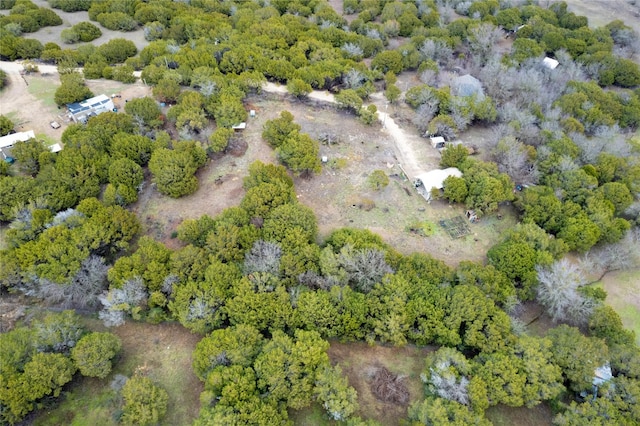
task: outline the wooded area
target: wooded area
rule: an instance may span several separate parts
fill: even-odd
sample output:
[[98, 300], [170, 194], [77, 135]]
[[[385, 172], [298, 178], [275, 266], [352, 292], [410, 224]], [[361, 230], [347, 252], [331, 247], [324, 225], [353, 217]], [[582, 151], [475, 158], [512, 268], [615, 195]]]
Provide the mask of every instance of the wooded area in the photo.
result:
[[[22, 294], [58, 310], [69, 309], [0, 334], [0, 422], [15, 424], [59, 394], [76, 375], [107, 379], [122, 344], [114, 334], [84, 330], [72, 309], [99, 317], [109, 327], [129, 321], [176, 322], [202, 337], [193, 355], [193, 369], [204, 385], [197, 425], [244, 424], [266, 425], [289, 424], [291, 411], [320, 403], [330, 421], [359, 425], [379, 424], [359, 410], [357, 392], [327, 354], [330, 339], [388, 345], [438, 346], [424, 361], [424, 398], [407, 409], [407, 425], [490, 424], [483, 413], [491, 406], [530, 407], [549, 402], [556, 425], [639, 424], [640, 352], [634, 332], [625, 330], [617, 312], [605, 304], [606, 292], [586, 278], [640, 265], [640, 138], [640, 93], [640, 36], [618, 19], [598, 29], [560, 3], [484, 0], [343, 0], [344, 16], [324, 0], [217, 1], [47, 0], [53, 10], [25, 0], [0, 0], [0, 59], [28, 59], [58, 66], [61, 83], [54, 97], [59, 106], [92, 96], [83, 79], [105, 78], [129, 83], [137, 70], [155, 96], [128, 100], [123, 111], [102, 113], [82, 123], [68, 125], [60, 137], [65, 149], [53, 154], [38, 140], [16, 143], [12, 150], [16, 163], [0, 162], [0, 218], [6, 243], [0, 254], [0, 294]], [[315, 212], [297, 200], [295, 182], [323, 173], [318, 141], [304, 131], [288, 110], [266, 123], [261, 137], [274, 151], [278, 164], [254, 162], [244, 174], [242, 198], [218, 215], [184, 220], [176, 230], [179, 248], [171, 248], [145, 234], [132, 208], [144, 184], [173, 199], [193, 194], [200, 184], [196, 172], [225, 154], [235, 135], [233, 127], [247, 119], [246, 97], [261, 92], [263, 83], [282, 83], [296, 102], [304, 102], [313, 89], [334, 91], [336, 105], [367, 125], [378, 126], [371, 95], [382, 91], [388, 103], [407, 103], [417, 131], [453, 140], [471, 126], [491, 127], [495, 139], [486, 158], [471, 157], [463, 144], [443, 150], [441, 167], [458, 167], [463, 176], [446, 178], [444, 191], [432, 195], [487, 217], [509, 201], [516, 207], [520, 222], [487, 252], [486, 264], [464, 261], [454, 268], [424, 253], [403, 254], [367, 228], [337, 228], [321, 240]], [[118, 421], [127, 424], [157, 424], [167, 412], [167, 392], [146, 376], [134, 376], [117, 386], [122, 403]], [[64, 31], [64, 46], [28, 38], [40, 28], [63, 24], [56, 11], [87, 11], [90, 20]], [[523, 302], [538, 302], [556, 323], [544, 337], [531, 336], [517, 317]], [[148, 44], [140, 52], [125, 34], [97, 47], [89, 43], [101, 35], [101, 28], [126, 32], [142, 28]], [[406, 394], [391, 373], [380, 370], [375, 382], [380, 394], [402, 405]], [[469, 93], [451, 77], [469, 74], [479, 79], [481, 90]], [[415, 72], [421, 83], [403, 91], [396, 78], [402, 73]], [[377, 169], [368, 182], [376, 190], [390, 184], [386, 172]], [[15, 128], [8, 117], [0, 116], [0, 136]], [[610, 368], [611, 378], [593, 381], [598, 368]], [[544, 56], [556, 58], [560, 68], [545, 67]], [[159, 102], [172, 105], [164, 115]]]

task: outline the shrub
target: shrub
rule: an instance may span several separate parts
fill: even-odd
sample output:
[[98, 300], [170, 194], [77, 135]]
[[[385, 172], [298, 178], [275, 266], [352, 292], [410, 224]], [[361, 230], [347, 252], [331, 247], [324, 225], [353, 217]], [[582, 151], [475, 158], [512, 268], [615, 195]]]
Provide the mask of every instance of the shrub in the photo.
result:
[[164, 416], [167, 410], [168, 396], [166, 391], [153, 383], [148, 377], [135, 376], [128, 380], [122, 388], [122, 396], [124, 400], [123, 412], [121, 420], [124, 425], [150, 425], [157, 424]]
[[111, 12], [109, 13], [100, 13], [97, 17], [97, 21], [104, 27], [108, 29], [119, 31], [132, 31], [136, 29], [137, 25], [135, 19], [125, 13], [121, 12]]
[[372, 189], [376, 190], [380, 190], [388, 186], [389, 182], [389, 178], [386, 173], [382, 170], [374, 170], [368, 178], [367, 182]]
[[80, 22], [72, 27], [71, 29], [78, 34], [80, 41], [85, 42], [89, 42], [94, 40], [98, 38], [102, 35], [102, 31], [96, 26], [89, 22]]

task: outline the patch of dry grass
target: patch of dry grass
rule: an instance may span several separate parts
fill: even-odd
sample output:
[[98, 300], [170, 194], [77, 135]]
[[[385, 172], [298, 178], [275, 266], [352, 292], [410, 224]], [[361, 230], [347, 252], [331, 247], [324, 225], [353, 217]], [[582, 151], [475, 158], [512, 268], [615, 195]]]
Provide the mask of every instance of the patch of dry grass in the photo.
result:
[[[130, 377], [135, 373], [147, 375], [168, 392], [169, 398], [167, 413], [161, 424], [166, 425], [190, 425], [199, 413], [199, 395], [202, 390], [202, 385], [194, 374], [191, 368], [191, 355], [201, 337], [193, 334], [177, 324], [166, 324], [156, 325], [129, 322], [122, 326], [111, 330], [122, 339], [123, 349], [111, 374], [104, 380], [79, 377], [71, 384], [63, 400], [57, 407], [40, 412], [34, 424], [42, 426], [67, 424], [68, 425], [118, 425], [116, 421], [119, 402], [117, 394], [108, 386], [116, 373]], [[104, 327], [97, 320], [86, 320], [89, 329], [103, 331]]]

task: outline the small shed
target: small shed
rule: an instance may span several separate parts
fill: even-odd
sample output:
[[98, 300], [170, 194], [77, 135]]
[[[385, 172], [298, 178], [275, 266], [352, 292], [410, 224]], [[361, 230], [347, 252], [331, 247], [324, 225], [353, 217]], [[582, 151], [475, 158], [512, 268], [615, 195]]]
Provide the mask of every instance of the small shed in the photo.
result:
[[452, 167], [444, 169], [437, 169], [422, 173], [417, 176], [414, 183], [415, 186], [421, 194], [429, 201], [431, 197], [431, 191], [434, 187], [439, 190], [444, 188], [444, 182], [449, 176], [462, 177], [462, 172], [457, 168]]
[[438, 137], [431, 137], [430, 140], [432, 147], [436, 149], [440, 149], [445, 147], [445, 141], [444, 137], [440, 136], [436, 136]]
[[466, 97], [475, 95], [481, 99], [484, 97], [484, 94], [481, 83], [478, 79], [468, 74], [461, 76], [457, 77], [452, 81], [451, 86], [451, 91], [454, 96]]
[[552, 70], [556, 69], [559, 65], [559, 61], [558, 61], [555, 59], [549, 57], [545, 57], [542, 62], [542, 63], [544, 67], [549, 69]]
[[592, 383], [595, 386], [600, 386], [605, 383], [609, 381], [613, 378], [612, 370], [609, 363], [607, 363], [595, 369], [593, 378]]
[[115, 107], [112, 99], [103, 94], [77, 103], [68, 104], [67, 106], [69, 113], [69, 117], [75, 122], [85, 123], [90, 117], [106, 112], [113, 111]]

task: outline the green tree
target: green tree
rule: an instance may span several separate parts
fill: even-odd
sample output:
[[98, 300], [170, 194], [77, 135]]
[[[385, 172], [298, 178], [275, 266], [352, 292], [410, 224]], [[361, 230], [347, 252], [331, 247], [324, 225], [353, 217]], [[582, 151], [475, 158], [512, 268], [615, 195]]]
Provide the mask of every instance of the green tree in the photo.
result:
[[516, 296], [515, 287], [509, 278], [503, 273], [491, 265], [483, 266], [474, 262], [462, 261], [456, 270], [456, 278], [459, 283], [477, 286], [482, 291], [498, 304], [503, 305]]
[[142, 124], [151, 128], [156, 128], [161, 127], [163, 123], [161, 119], [161, 111], [159, 105], [152, 98], [146, 97], [142, 97], [129, 100], [125, 105], [125, 112], [133, 117], [135, 121], [141, 122]]
[[94, 332], [81, 338], [71, 352], [72, 359], [82, 375], [92, 377], [105, 378], [111, 371], [112, 365], [111, 361], [118, 353], [122, 347], [120, 339], [115, 335], [110, 333]]
[[173, 79], [169, 78], [161, 78], [153, 88], [153, 94], [159, 101], [172, 103], [175, 102], [180, 94], [180, 86], [178, 82]]
[[289, 168], [295, 175], [307, 175], [321, 172], [321, 164], [319, 154], [319, 142], [311, 138], [308, 134], [304, 133], [292, 132], [288, 136], [276, 150], [276, 154], [279, 160]]
[[397, 75], [403, 70], [403, 61], [401, 53], [397, 51], [391, 50], [386, 50], [377, 54], [373, 59], [371, 63], [372, 69], [376, 69], [382, 72], [382, 73], [386, 73], [390, 71]]
[[124, 425], [151, 425], [156, 424], [163, 419], [167, 409], [168, 399], [168, 395], [166, 391], [152, 382], [149, 377], [135, 376], [127, 380], [122, 389], [122, 396], [124, 401], [121, 420]]
[[230, 128], [224, 127], [219, 127], [209, 136], [209, 147], [213, 153], [217, 153], [222, 152], [225, 150], [234, 134], [234, 130]]
[[508, 175], [504, 173], [499, 173], [496, 163], [489, 163], [468, 159], [459, 166], [462, 172], [468, 188], [468, 195], [465, 201], [467, 207], [477, 210], [478, 213], [489, 213], [497, 210], [499, 203], [513, 200], [513, 183]]
[[103, 56], [109, 64], [122, 63], [128, 58], [136, 55], [137, 49], [135, 45], [132, 41], [122, 38], [114, 38], [103, 44], [98, 47], [97, 52]]
[[141, 184], [144, 179], [142, 168], [135, 162], [127, 158], [121, 158], [112, 162], [109, 168], [109, 182], [115, 185], [125, 185], [135, 189]]
[[240, 97], [230, 94], [224, 93], [220, 95], [213, 112], [213, 115], [217, 125], [223, 127], [231, 127], [240, 123], [246, 121], [248, 114], [242, 103], [242, 99]]
[[42, 142], [36, 139], [30, 139], [23, 142], [18, 142], [12, 147], [12, 152], [18, 163], [19, 168], [24, 172], [32, 176], [36, 176], [39, 171], [41, 166], [40, 161], [41, 154], [49, 152]]
[[411, 426], [429, 425], [455, 426], [460, 425], [488, 426], [492, 424], [480, 414], [472, 412], [469, 408], [461, 404], [441, 398], [434, 398], [430, 397], [419, 403], [415, 403], [409, 407], [409, 418]]
[[120, 158], [126, 158], [133, 161], [141, 166], [145, 166], [149, 161], [154, 150], [158, 145], [158, 140], [154, 141], [145, 136], [134, 135], [125, 133], [118, 133], [113, 138], [111, 148], [112, 156], [117, 159]]
[[443, 185], [443, 196], [451, 202], [455, 202], [460, 203], [465, 201], [467, 197], [468, 193], [467, 185], [464, 179], [459, 177], [453, 176], [449, 176], [444, 180]]
[[72, 72], [67, 74], [63, 74], [60, 76], [61, 84], [56, 90], [54, 97], [55, 102], [59, 106], [75, 102], [78, 102], [92, 97], [94, 95], [89, 88], [85, 86], [82, 76], [78, 73]]
[[306, 98], [309, 93], [311, 93], [313, 89], [310, 84], [298, 78], [294, 78], [287, 82], [287, 88], [288, 92], [299, 99]]
[[149, 168], [153, 175], [153, 180], [157, 185], [159, 192], [175, 198], [190, 194], [196, 191], [198, 187], [198, 181], [194, 174], [206, 161], [206, 154], [203, 149], [196, 145], [192, 145], [184, 149], [175, 149], [171, 150], [164, 148], [160, 148], [154, 151], [149, 162]]
[[314, 392], [316, 396], [332, 419], [338, 421], [344, 421], [358, 410], [357, 393], [355, 389], [349, 386], [346, 378], [342, 374], [342, 370], [337, 364], [335, 367], [320, 369], [317, 375]]
[[265, 342], [263, 337], [258, 330], [250, 326], [242, 324], [226, 328], [214, 330], [211, 334], [203, 338], [196, 346], [193, 357], [193, 367], [196, 374], [201, 380], [205, 381], [210, 372], [219, 366], [226, 366], [231, 364], [246, 367], [252, 366], [256, 358], [261, 352]]
[[274, 148], [279, 148], [292, 132], [299, 132], [302, 128], [293, 121], [294, 117], [289, 111], [282, 111], [279, 118], [269, 120], [265, 123], [263, 132], [261, 137], [265, 140]]
[[329, 366], [329, 360], [326, 351], [329, 346], [328, 342], [324, 341], [317, 332], [310, 331], [296, 330], [293, 339], [280, 331], [274, 331], [271, 340], [264, 345], [262, 352], [256, 359], [254, 365], [258, 387], [266, 393], [266, 401], [282, 402], [288, 407], [298, 409], [308, 406], [311, 402], [318, 369]]
[[28, 401], [36, 401], [48, 395], [55, 397], [59, 396], [63, 386], [71, 380], [76, 369], [71, 360], [62, 354], [56, 353], [37, 353], [24, 366], [24, 372], [22, 377], [24, 389], [23, 388], [24, 396]]
[[[12, 120], [11, 120], [7, 117], [3, 115], [0, 115], [0, 136], [4, 136], [8, 134], [9, 134], [10, 131], [14, 129], [14, 124]], [[0, 88], [2, 87], [1, 85]]]
[[79, 36], [79, 40], [83, 42], [90, 42], [98, 38], [102, 35], [102, 31], [98, 27], [94, 25], [89, 22], [81, 22], [74, 25], [71, 29]]
[[367, 180], [370, 187], [376, 190], [380, 190], [386, 187], [389, 183], [389, 178], [386, 173], [382, 170], [377, 169], [373, 171], [369, 176]]
[[363, 102], [362, 99], [354, 89], [347, 89], [339, 91], [341, 92], [335, 95], [335, 100], [339, 107], [344, 108], [352, 112], [357, 113], [361, 110]]
[[198, 282], [189, 280], [185, 283], [174, 286], [172, 299], [169, 304], [169, 309], [182, 325], [194, 332], [204, 334], [220, 326], [226, 318], [226, 314], [223, 308], [227, 299], [231, 296], [231, 289], [241, 277], [240, 271], [234, 264], [225, 264], [215, 260], [209, 264], [204, 273], [204, 279]]
[[568, 383], [568, 387], [577, 392], [591, 389], [593, 378], [595, 373], [595, 369], [605, 364], [608, 360], [608, 349], [603, 340], [593, 337], [586, 337], [582, 335], [579, 329], [572, 327], [563, 324], [549, 331], [548, 336], [552, 342], [551, 351], [553, 355], [552, 360], [556, 364], [562, 369], [563, 376]]

